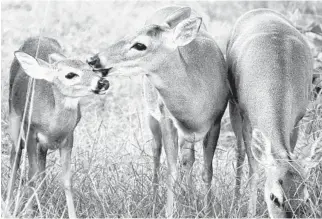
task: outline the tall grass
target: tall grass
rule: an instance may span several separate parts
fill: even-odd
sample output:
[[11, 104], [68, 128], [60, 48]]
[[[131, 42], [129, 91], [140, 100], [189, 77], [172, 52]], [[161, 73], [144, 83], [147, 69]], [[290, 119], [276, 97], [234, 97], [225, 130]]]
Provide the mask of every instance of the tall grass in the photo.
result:
[[[166, 162], [163, 154], [160, 175], [160, 184], [158, 204], [153, 207], [152, 186], [152, 156], [151, 147], [152, 137], [147, 127], [144, 115], [144, 103], [142, 97], [141, 78], [135, 77], [109, 81], [111, 86], [108, 94], [82, 101], [82, 118], [76, 130], [72, 160], [73, 186], [74, 198], [78, 217], [151, 217], [155, 208], [156, 217], [165, 217], [164, 205], [166, 200]], [[121, 36], [142, 26], [151, 13], [161, 7], [171, 4], [189, 5], [202, 14], [210, 32], [224, 52], [230, 30], [238, 17], [250, 9], [261, 7], [267, 7], [280, 11], [290, 18], [296, 9], [300, 9], [306, 14], [309, 9], [321, 14], [322, 7], [319, 3], [287, 2], [163, 2], [143, 2], [65, 1], [50, 2], [48, 15], [44, 14], [46, 2], [9, 2], [2, 2], [2, 6], [1, 91], [1, 195], [4, 200], [10, 171], [9, 156], [12, 143], [8, 134], [8, 106], [9, 70], [13, 55], [27, 37], [38, 35], [41, 28], [42, 20], [46, 19], [43, 35], [57, 38], [65, 48], [66, 55], [83, 59], [110, 44]], [[217, 217], [243, 217], [247, 215], [247, 202], [249, 195], [247, 187], [247, 162], [245, 165], [243, 179], [242, 196], [237, 208], [230, 209], [235, 177], [235, 148], [236, 142], [227, 112], [222, 121], [222, 130], [213, 162], [214, 168], [213, 187], [213, 205]], [[60, 179], [60, 166], [58, 152], [54, 151], [47, 156], [47, 186], [42, 196], [36, 196], [40, 210], [36, 211], [35, 216], [49, 218], [67, 217], [67, 207]], [[199, 142], [196, 146], [196, 160], [193, 173], [194, 188], [190, 197], [179, 193], [177, 200], [175, 217], [204, 217], [203, 206], [204, 192], [201, 178], [202, 160], [202, 148]], [[298, 148], [308, 146], [318, 139], [313, 133], [321, 133], [321, 115], [321, 103], [312, 101], [306, 122], [301, 130], [301, 137]], [[313, 170], [308, 181], [312, 200], [309, 206], [313, 213], [306, 217], [322, 217], [322, 194], [321, 165]], [[258, 216], [268, 217], [262, 191], [264, 178], [262, 177], [260, 184], [261, 191], [258, 201]], [[16, 217], [28, 216], [26, 211], [19, 211]], [[308, 123], [316, 128], [305, 134]], [[25, 173], [23, 177], [25, 183], [27, 178]], [[20, 191], [26, 191], [26, 185]]]

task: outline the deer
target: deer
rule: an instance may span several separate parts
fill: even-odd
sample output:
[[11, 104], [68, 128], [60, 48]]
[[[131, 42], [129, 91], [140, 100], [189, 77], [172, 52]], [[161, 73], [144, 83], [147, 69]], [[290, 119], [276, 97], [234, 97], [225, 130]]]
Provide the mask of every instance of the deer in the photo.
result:
[[255, 9], [241, 16], [236, 22], [230, 35], [226, 53], [228, 68], [228, 77], [232, 94], [229, 103], [231, 123], [237, 139], [237, 172], [235, 192], [235, 197], [240, 197], [241, 168], [247, 153], [249, 165], [249, 186], [251, 191], [248, 208], [249, 217], [255, 217], [256, 211], [257, 194], [260, 165], [264, 167], [266, 178], [264, 192], [264, 198], [267, 205], [269, 216], [275, 218], [293, 217], [300, 214], [303, 210], [301, 206], [308, 198], [308, 191], [304, 181], [313, 165], [306, 165], [310, 162], [317, 164], [322, 155], [321, 146], [315, 146], [306, 158], [300, 158], [293, 153], [297, 140], [299, 129], [299, 123], [305, 114], [309, 102], [313, 67], [313, 60], [309, 46], [299, 31], [280, 13], [267, 9]]
[[[29, 185], [33, 187], [40, 182], [44, 182], [46, 174], [46, 157], [48, 149], [53, 150], [59, 149], [62, 167], [62, 178], [68, 209], [69, 218], [76, 218], [75, 208], [73, 203], [72, 188], [71, 158], [74, 130], [81, 118], [80, 105], [79, 103], [82, 98], [92, 95], [102, 95], [106, 93], [109, 87], [109, 81], [100, 76], [95, 72], [85, 63], [79, 60], [73, 59], [67, 59], [63, 54], [63, 50], [60, 44], [55, 39], [46, 37], [31, 37], [26, 40], [17, 52], [13, 53], [15, 57], [12, 63], [10, 71], [9, 112], [10, 135], [14, 143], [11, 152], [10, 160], [12, 171], [8, 185], [7, 202], [9, 204], [11, 200], [17, 173], [21, 160], [22, 150], [26, 145], [29, 163], [29, 170], [28, 175], [29, 181]], [[33, 98], [26, 100], [26, 95], [28, 88], [28, 82], [32, 77], [35, 81]], [[28, 138], [24, 137], [22, 142], [19, 139], [21, 122], [23, 125], [22, 133], [27, 133], [28, 123], [30, 127]], [[28, 113], [32, 110], [30, 121], [21, 121], [24, 113]], [[24, 109], [26, 104], [35, 106], [25, 112]], [[39, 185], [42, 191], [45, 183]], [[33, 190], [28, 193], [30, 199]], [[32, 210], [32, 206], [29, 204], [28, 209]]]
[[210, 212], [211, 183], [213, 174], [212, 161], [220, 131], [220, 123], [228, 102], [229, 93], [227, 75], [227, 67], [222, 53], [214, 40], [207, 32], [205, 27], [202, 23], [202, 17], [192, 16], [191, 7], [169, 6], [155, 12], [143, 28], [139, 29], [136, 33], [127, 35], [95, 55], [87, 59], [88, 64], [97, 71], [101, 71], [106, 77], [144, 75], [143, 80], [144, 97], [149, 113], [148, 117], [150, 129], [154, 137], [153, 156], [154, 161], [153, 188], [154, 197], [156, 195], [161, 151], [164, 146], [167, 161], [168, 171], [166, 216], [171, 218], [174, 214], [174, 202], [175, 196], [174, 187], [177, 180], [178, 169], [177, 164], [179, 146], [182, 150], [182, 158], [181, 163], [184, 169], [189, 173], [195, 160], [194, 155], [194, 143], [203, 140], [204, 160], [202, 177], [207, 193], [205, 199]]

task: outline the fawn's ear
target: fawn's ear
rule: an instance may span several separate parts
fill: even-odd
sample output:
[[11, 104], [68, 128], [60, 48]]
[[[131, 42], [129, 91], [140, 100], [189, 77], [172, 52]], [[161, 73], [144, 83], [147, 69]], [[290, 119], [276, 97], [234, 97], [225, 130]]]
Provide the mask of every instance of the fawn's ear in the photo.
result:
[[194, 18], [189, 18], [182, 21], [177, 25], [174, 32], [174, 36], [173, 36], [175, 44], [178, 46], [184, 46], [188, 44], [195, 39], [200, 29], [200, 27], [202, 22], [202, 18], [198, 17]]
[[66, 59], [67, 58], [63, 55], [58, 53], [53, 53], [48, 55], [49, 63], [52, 64], [59, 61]]
[[14, 54], [20, 64], [22, 69], [23, 69], [26, 74], [35, 79], [43, 79], [48, 81], [51, 82], [55, 76], [54, 72], [50, 70], [50, 65], [44, 61], [40, 59], [36, 59], [28, 54], [20, 51], [18, 51], [14, 53]]

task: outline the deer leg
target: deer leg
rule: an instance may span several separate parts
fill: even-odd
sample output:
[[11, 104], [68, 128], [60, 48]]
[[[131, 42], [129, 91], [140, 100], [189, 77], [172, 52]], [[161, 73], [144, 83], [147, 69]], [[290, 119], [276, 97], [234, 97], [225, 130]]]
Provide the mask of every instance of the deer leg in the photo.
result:
[[249, 184], [250, 192], [251, 196], [249, 200], [248, 212], [248, 216], [253, 218], [256, 214], [257, 195], [259, 174], [258, 171], [258, 164], [254, 157], [252, 152], [251, 149], [252, 131], [252, 127], [248, 121], [248, 119], [244, 119], [243, 122], [243, 136], [245, 143], [246, 151], [248, 159], [249, 165]]
[[16, 116], [10, 115], [10, 131], [11, 139], [13, 140], [13, 144], [11, 150], [10, 158], [11, 170], [10, 178], [8, 184], [8, 190], [6, 201], [6, 208], [10, 207], [10, 203], [11, 201], [15, 182], [21, 159], [22, 152], [23, 146], [23, 142], [21, 138], [20, 143], [18, 142], [19, 138], [20, 126], [20, 117]]
[[183, 138], [182, 140], [178, 141], [181, 143], [179, 143], [181, 150], [181, 163], [184, 173], [187, 189], [188, 192], [191, 188], [192, 190], [192, 171], [193, 165], [195, 161], [195, 156], [194, 143], [185, 141]]
[[234, 198], [233, 202], [231, 206], [232, 208], [236, 206], [237, 202], [240, 198], [241, 183], [242, 173], [243, 171], [242, 166], [244, 162], [245, 158], [245, 148], [243, 140], [242, 129], [242, 121], [238, 106], [233, 103], [230, 102], [229, 106], [230, 114], [230, 118], [233, 130], [235, 134], [237, 141], [236, 156], [237, 160], [236, 171], [236, 178], [234, 194]]
[[28, 179], [29, 181], [28, 203], [27, 209], [28, 213], [31, 213], [33, 210], [33, 201], [31, 200], [29, 201], [34, 193], [37, 179], [37, 173], [39, 173], [39, 167], [37, 161], [37, 153], [38, 147], [35, 133], [30, 129], [28, 138], [27, 149], [29, 165]]
[[203, 142], [203, 154], [204, 160], [202, 176], [203, 181], [205, 185], [206, 197], [205, 195], [206, 211], [205, 213], [210, 216], [213, 215], [213, 211], [211, 203], [211, 186], [213, 174], [213, 167], [212, 163], [219, 136], [220, 130], [220, 121], [213, 125], [207, 134]]
[[38, 164], [39, 174], [38, 178], [40, 185], [39, 184], [40, 188], [41, 196], [43, 195], [46, 185], [45, 176], [46, 178], [46, 158], [48, 149], [46, 148], [42, 147], [38, 144], [39, 145], [38, 152]]
[[195, 143], [191, 142], [188, 142], [183, 139], [179, 139], [180, 153], [180, 168], [179, 172], [180, 178], [178, 180], [182, 186], [180, 190], [180, 195], [182, 195], [187, 198], [191, 206], [196, 199], [192, 184], [192, 171], [193, 165], [195, 161], [195, 152], [194, 147]]
[[[39, 193], [38, 197], [41, 197], [44, 192], [44, 186], [45, 182], [44, 181], [46, 173], [45, 174], [46, 162], [47, 148], [42, 148], [41, 144], [37, 143], [36, 135], [30, 130], [30, 136], [27, 148], [29, 163], [29, 186], [31, 187], [29, 190], [28, 199], [30, 199], [35, 191], [38, 189]], [[30, 201], [28, 206], [27, 207], [27, 212], [28, 210], [30, 214], [33, 210], [33, 201]]]
[[72, 133], [68, 139], [68, 141], [66, 147], [64, 147], [60, 148], [60, 153], [62, 169], [62, 179], [65, 193], [68, 210], [69, 218], [76, 218], [75, 208], [74, 206], [72, 192], [72, 182], [71, 163], [71, 155], [73, 144], [73, 135]]
[[177, 167], [178, 149], [178, 142], [177, 131], [173, 124], [172, 120], [169, 118], [162, 117], [160, 122], [162, 135], [163, 144], [164, 146], [167, 159], [168, 168], [167, 199], [166, 213], [166, 217], [173, 217], [174, 211], [174, 205], [175, 193], [174, 191], [177, 178], [178, 171]]
[[155, 118], [150, 115], [149, 116], [149, 126], [151, 131], [153, 135], [154, 141], [152, 144], [153, 162], [154, 166], [153, 171], [153, 199], [154, 205], [155, 205], [157, 201], [158, 191], [159, 181], [158, 177], [160, 166], [160, 161], [162, 145], [162, 137], [161, 128], [159, 123]]

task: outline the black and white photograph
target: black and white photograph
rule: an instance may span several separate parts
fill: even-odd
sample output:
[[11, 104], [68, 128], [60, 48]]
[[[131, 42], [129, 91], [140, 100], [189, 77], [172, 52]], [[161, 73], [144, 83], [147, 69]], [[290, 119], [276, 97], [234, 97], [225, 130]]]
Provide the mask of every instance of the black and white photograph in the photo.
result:
[[322, 1], [239, 1], [191, 0], [187, 1], [99, 0], [56, 0], [16, 1], [3, 0], [1, 6], [1, 218], [322, 218]]

